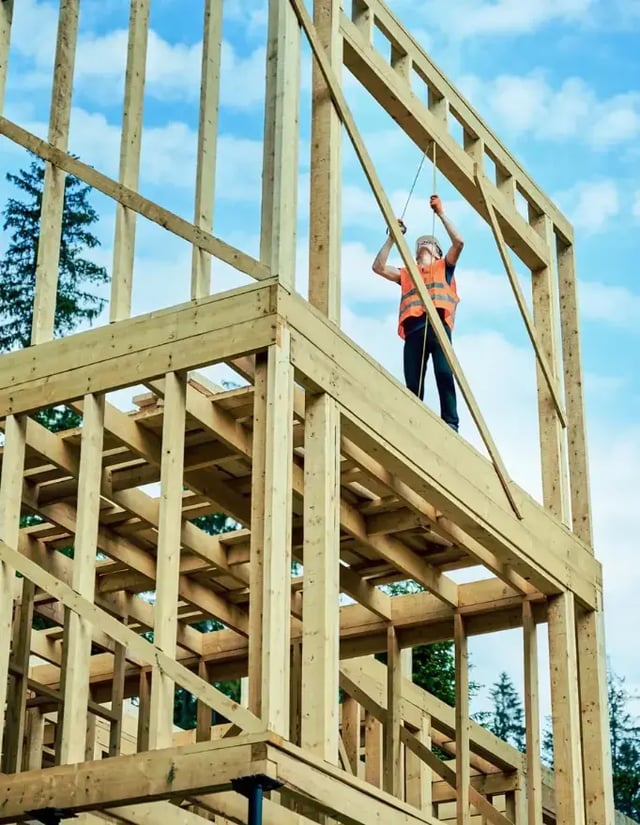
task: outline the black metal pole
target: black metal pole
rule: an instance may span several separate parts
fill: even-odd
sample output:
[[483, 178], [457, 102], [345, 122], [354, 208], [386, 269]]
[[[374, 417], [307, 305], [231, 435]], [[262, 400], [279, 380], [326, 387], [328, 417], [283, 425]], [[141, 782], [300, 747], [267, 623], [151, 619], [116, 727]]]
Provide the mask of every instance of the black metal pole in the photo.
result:
[[251, 785], [248, 791], [248, 825], [262, 825], [263, 795], [263, 787], [257, 782]]
[[271, 791], [276, 790], [282, 787], [283, 783], [268, 776], [261, 774], [242, 777], [232, 780], [232, 789], [244, 796], [248, 799], [248, 825], [262, 825], [263, 819], [263, 796], [265, 791]]

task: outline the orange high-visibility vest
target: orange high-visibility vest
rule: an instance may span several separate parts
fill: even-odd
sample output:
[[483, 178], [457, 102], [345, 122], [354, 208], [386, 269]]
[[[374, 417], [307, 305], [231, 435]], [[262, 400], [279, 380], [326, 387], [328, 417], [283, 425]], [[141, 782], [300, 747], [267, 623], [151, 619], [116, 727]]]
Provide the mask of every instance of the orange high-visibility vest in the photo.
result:
[[[454, 326], [456, 309], [460, 299], [457, 292], [455, 277], [452, 277], [450, 285], [446, 280], [446, 264], [444, 258], [433, 262], [426, 266], [418, 267], [425, 285], [436, 308], [444, 310], [444, 320], [453, 331]], [[398, 332], [401, 338], [405, 337], [403, 324], [406, 318], [419, 316], [427, 312], [406, 268], [400, 269], [402, 295], [400, 304]]]

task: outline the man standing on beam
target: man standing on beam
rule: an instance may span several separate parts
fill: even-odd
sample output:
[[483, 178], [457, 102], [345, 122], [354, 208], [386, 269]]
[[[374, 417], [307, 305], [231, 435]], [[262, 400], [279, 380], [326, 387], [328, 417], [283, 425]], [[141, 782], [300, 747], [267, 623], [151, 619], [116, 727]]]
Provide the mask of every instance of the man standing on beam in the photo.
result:
[[[389, 236], [374, 260], [372, 268], [375, 273], [401, 286], [401, 295], [398, 332], [404, 343], [404, 375], [407, 388], [422, 400], [424, 396], [424, 379], [429, 357], [433, 359], [435, 378], [440, 401], [441, 418], [457, 433], [459, 424], [454, 376], [432, 327], [428, 324], [426, 310], [414, 286], [407, 269], [387, 265], [388, 258], [394, 240]], [[459, 302], [455, 279], [455, 268], [465, 242], [445, 214], [440, 197], [434, 194], [430, 199], [430, 205], [435, 214], [439, 217], [451, 240], [451, 246], [444, 257], [439, 243], [435, 235], [421, 235], [416, 242], [416, 263], [450, 340], [453, 332], [456, 309]], [[399, 220], [403, 234], [407, 231], [403, 221]]]

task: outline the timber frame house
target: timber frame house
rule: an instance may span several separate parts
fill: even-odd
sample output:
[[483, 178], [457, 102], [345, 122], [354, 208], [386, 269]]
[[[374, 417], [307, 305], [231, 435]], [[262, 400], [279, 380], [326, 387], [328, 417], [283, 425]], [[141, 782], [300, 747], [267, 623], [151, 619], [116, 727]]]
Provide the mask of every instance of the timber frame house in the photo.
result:
[[[3, 709], [0, 822], [55, 822], [77, 815], [89, 822], [161, 823], [246, 822], [247, 805], [236, 783], [244, 777], [264, 777], [264, 823], [294, 825], [333, 820], [350, 825], [439, 823], [610, 825], [614, 822], [608, 733], [601, 569], [593, 551], [572, 226], [380, 0], [315, 0], [312, 16], [302, 0], [269, 0], [261, 241], [259, 260], [213, 235], [213, 219], [222, 3], [205, 0], [195, 221], [187, 221], [138, 193], [149, 0], [132, 0], [119, 180], [69, 155], [69, 128], [80, 0], [61, 0], [48, 140], [1, 116], [1, 135], [46, 160], [32, 347], [0, 356], [0, 413], [4, 435], [0, 497], [0, 705]], [[512, 482], [451, 346], [445, 346], [459, 386], [487, 447], [489, 460], [451, 430], [340, 330], [341, 135], [346, 132], [431, 318], [435, 312], [345, 99], [340, 80], [346, 68], [422, 150], [436, 144], [438, 169], [491, 226], [536, 354], [543, 505]], [[52, 341], [65, 174], [75, 175], [117, 203], [109, 324]], [[525, 681], [527, 752], [519, 753], [469, 720], [468, 637], [521, 627]], [[136, 215], [151, 220], [193, 245], [191, 302], [131, 318]], [[313, 49], [309, 300], [294, 290], [300, 59], [303, 37]], [[440, 640], [455, 640], [456, 707], [448, 708], [408, 679], [412, 646]], [[537, 626], [548, 631], [555, 762], [553, 774], [541, 766]], [[32, 418], [35, 411], [62, 403], [82, 414], [81, 428], [53, 434]], [[196, 730], [176, 732], [172, 724], [175, 686], [198, 698]], [[0, 1], [0, 115], [5, 92], [14, 0]], [[212, 292], [212, 262], [223, 261], [254, 279], [246, 286], [221, 293]], [[203, 380], [197, 370], [225, 362], [247, 381], [241, 389], [226, 391]], [[239, 524], [234, 532], [209, 536], [192, 519], [224, 512]], [[110, 404], [109, 392], [144, 385], [130, 415]], [[532, 314], [513, 271], [511, 252], [531, 271]], [[423, 592], [392, 597], [378, 585], [413, 579]], [[456, 584], [449, 571], [478, 565], [487, 573], [475, 583]], [[214, 683], [243, 677], [243, 701], [233, 702]], [[214, 617], [225, 628], [201, 633], [193, 624]], [[132, 696], [138, 704], [137, 723], [124, 709]], [[33, 629], [33, 616], [47, 618], [48, 629]], [[292, 559], [304, 564], [302, 576], [291, 576]], [[39, 524], [20, 526], [27, 514], [40, 516]], [[159, 497], [141, 488], [159, 481]], [[155, 589], [153, 605], [138, 594]], [[73, 560], [57, 551], [73, 544]], [[372, 657], [386, 651], [386, 666]]]

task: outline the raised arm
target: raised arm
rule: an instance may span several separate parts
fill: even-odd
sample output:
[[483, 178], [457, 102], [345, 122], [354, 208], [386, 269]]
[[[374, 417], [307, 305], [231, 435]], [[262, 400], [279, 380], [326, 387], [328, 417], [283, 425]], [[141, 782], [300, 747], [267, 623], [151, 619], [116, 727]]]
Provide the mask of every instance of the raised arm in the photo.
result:
[[[387, 262], [389, 254], [394, 243], [393, 239], [390, 234], [381, 248], [373, 262], [372, 269], [375, 273], [395, 283], [400, 283], [401, 280], [400, 271], [397, 267], [389, 266]], [[402, 221], [399, 220], [403, 233], [407, 231]]]
[[445, 214], [440, 198], [435, 194], [431, 196], [430, 203], [432, 209], [436, 212], [449, 236], [451, 242], [451, 246], [445, 256], [446, 262], [452, 266], [456, 264], [464, 246], [464, 242], [458, 231]]

